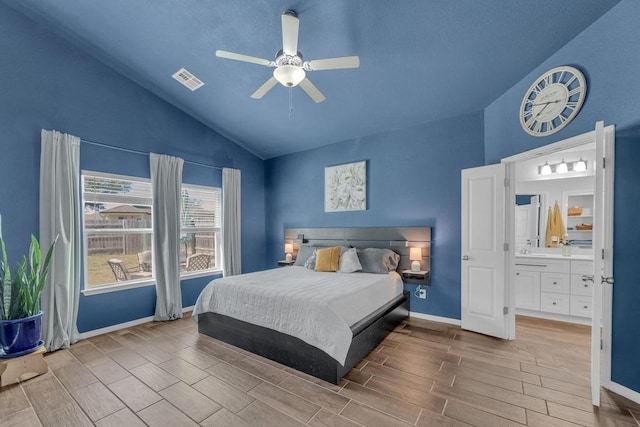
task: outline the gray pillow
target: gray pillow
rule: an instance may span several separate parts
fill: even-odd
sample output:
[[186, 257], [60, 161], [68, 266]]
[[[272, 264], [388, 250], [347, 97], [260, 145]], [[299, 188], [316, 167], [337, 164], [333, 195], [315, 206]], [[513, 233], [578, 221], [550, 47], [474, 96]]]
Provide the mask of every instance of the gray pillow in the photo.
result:
[[312, 255], [303, 263], [304, 267], [308, 269], [315, 270], [316, 259], [317, 255], [317, 251], [318, 250], [314, 249]]
[[362, 269], [357, 253], [356, 248], [348, 248], [341, 253], [339, 261], [339, 273], [352, 273]]
[[295, 266], [305, 266], [305, 263], [314, 253], [315, 248], [309, 245], [304, 244], [299, 246], [299, 250], [297, 256], [297, 257], [294, 263]]
[[362, 268], [362, 272], [381, 274], [385, 274], [390, 271], [394, 271], [397, 269], [400, 258], [398, 254], [389, 249], [381, 248], [367, 248], [363, 249], [358, 249], [357, 254]]

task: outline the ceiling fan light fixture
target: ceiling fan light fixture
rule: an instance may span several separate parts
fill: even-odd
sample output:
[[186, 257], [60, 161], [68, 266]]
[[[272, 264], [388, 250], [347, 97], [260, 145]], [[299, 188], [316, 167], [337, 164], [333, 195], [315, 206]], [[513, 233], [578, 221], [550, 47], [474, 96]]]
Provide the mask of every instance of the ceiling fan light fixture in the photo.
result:
[[296, 87], [299, 83], [305, 79], [306, 75], [305, 71], [300, 67], [292, 65], [282, 65], [275, 69], [273, 73], [273, 77], [281, 84], [286, 87]]

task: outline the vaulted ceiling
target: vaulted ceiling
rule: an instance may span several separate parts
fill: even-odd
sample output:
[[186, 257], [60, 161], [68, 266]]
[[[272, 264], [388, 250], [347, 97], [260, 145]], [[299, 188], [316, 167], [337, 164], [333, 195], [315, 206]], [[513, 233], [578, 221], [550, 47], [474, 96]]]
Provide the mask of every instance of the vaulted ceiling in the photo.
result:
[[[213, 129], [265, 159], [320, 146], [481, 110], [614, 6], [620, 0], [348, 0], [187, 0], [113, 0], [105, 1], [67, 0], [4, 0], [12, 6]], [[314, 103], [300, 87], [276, 86], [259, 101], [249, 96], [272, 76], [273, 68], [215, 57], [215, 51], [221, 49], [272, 60], [282, 46], [281, 13], [292, 9], [299, 17], [299, 49], [305, 60], [359, 55], [360, 68], [309, 72], [308, 77], [327, 98], [323, 103]], [[170, 77], [183, 66], [206, 84], [193, 93]]]

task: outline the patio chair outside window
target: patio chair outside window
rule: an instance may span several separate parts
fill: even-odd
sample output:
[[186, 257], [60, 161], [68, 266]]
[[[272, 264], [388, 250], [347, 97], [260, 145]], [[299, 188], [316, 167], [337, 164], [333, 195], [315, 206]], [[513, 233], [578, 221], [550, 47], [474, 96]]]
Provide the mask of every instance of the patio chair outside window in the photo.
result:
[[188, 257], [186, 261], [186, 271], [192, 271], [208, 269], [210, 261], [210, 256], [206, 254], [195, 254]]
[[107, 261], [114, 275], [117, 282], [130, 280], [129, 272], [123, 261], [119, 259], [111, 259]]
[[151, 258], [152, 256], [152, 252], [150, 251], [144, 251], [137, 254], [139, 267], [139, 271], [144, 272], [151, 272], [152, 270], [152, 262]]

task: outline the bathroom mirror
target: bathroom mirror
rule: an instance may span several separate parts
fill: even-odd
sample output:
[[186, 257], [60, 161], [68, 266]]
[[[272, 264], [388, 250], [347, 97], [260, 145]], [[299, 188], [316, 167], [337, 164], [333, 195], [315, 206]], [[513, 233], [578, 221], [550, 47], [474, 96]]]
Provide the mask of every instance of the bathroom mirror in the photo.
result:
[[516, 194], [515, 207], [516, 248], [524, 250], [529, 247], [534, 248], [540, 247], [541, 243], [541, 234], [542, 230], [541, 225], [541, 208], [543, 200], [541, 194]]

